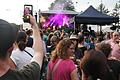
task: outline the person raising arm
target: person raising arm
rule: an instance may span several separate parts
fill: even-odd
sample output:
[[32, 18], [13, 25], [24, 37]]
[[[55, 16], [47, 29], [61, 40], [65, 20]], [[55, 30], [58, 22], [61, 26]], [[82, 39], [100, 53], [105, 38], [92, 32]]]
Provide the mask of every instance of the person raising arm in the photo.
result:
[[[30, 22], [33, 29], [34, 42], [33, 46], [35, 53], [31, 61], [31, 62], [34, 61], [38, 63], [41, 69], [42, 64], [43, 56], [42, 44], [42, 40], [40, 34], [38, 26], [35, 20], [35, 18], [33, 18], [30, 14]], [[38, 44], [39, 44], [39, 45], [38, 46]]]
[[9, 50], [14, 46], [12, 46], [15, 41], [15, 38], [16, 40], [18, 30], [16, 29], [13, 28], [17, 28], [13, 26], [9, 23], [8, 22], [1, 19], [0, 20], [0, 36], [2, 36], [2, 38], [0, 40], [0, 80], [40, 80], [40, 70], [42, 65], [43, 57], [42, 42], [41, 37], [39, 33], [39, 29], [35, 20], [35, 18], [33, 18], [30, 14], [30, 23], [33, 29], [34, 45], [34, 50], [35, 52], [33, 57], [31, 61], [28, 65], [24, 66], [23, 69], [18, 70], [14, 69], [11, 69], [9, 63], [10, 54]]

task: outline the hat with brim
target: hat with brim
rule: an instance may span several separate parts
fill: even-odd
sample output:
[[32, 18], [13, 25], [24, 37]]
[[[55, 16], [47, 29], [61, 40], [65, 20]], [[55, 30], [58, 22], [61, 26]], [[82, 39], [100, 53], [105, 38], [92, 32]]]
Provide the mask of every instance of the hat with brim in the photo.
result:
[[78, 40], [78, 36], [76, 35], [71, 35], [70, 38], [72, 40]]

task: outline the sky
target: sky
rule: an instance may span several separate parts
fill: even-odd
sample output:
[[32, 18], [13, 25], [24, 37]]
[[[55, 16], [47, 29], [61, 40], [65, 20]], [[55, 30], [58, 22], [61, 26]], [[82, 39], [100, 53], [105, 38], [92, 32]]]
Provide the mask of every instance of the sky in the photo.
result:
[[[22, 17], [24, 8], [24, 4], [29, 4], [33, 5], [33, 10], [34, 10], [33, 14], [34, 13], [40, 9], [41, 11], [45, 11], [49, 9], [48, 8], [50, 5], [54, 0], [0, 0], [0, 19], [3, 19], [11, 23], [22, 24], [23, 22]], [[110, 11], [111, 10], [115, 7], [114, 6], [118, 0], [72, 0], [74, 4], [75, 8], [76, 11], [79, 12], [83, 11], [89, 7], [90, 5], [94, 5], [92, 6], [96, 8], [101, 2], [106, 6], [106, 9], [107, 7]]]

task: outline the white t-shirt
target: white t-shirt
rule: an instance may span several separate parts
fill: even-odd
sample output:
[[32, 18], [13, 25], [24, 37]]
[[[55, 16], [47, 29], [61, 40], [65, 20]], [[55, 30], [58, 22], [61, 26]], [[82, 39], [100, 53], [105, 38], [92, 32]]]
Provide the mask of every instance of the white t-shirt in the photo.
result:
[[47, 53], [46, 49], [46, 45], [44, 41], [43, 42], [43, 53], [46, 54]]
[[[23, 67], [24, 66], [30, 63], [30, 61], [32, 58], [29, 54], [24, 51], [20, 51], [19, 49], [15, 49], [14, 51], [13, 49], [11, 56], [10, 57], [16, 65], [17, 67], [17, 69], [22, 69]], [[34, 54], [34, 50], [32, 48], [28, 47], [27, 47], [24, 49], [28, 52], [33, 56]]]

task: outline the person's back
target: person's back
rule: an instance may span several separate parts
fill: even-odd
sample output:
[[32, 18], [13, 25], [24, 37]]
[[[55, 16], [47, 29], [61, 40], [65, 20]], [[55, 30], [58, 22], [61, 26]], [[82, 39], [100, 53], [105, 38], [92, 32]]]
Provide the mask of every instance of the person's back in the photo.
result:
[[[29, 14], [30, 18], [30, 22], [32, 26], [33, 30], [34, 40], [34, 48], [35, 54], [32, 59], [30, 65], [29, 63], [26, 67], [25, 65], [24, 68], [20, 70], [14, 70], [10, 69], [9, 60], [10, 55], [10, 51], [12, 48], [12, 46], [16, 38], [18, 30], [12, 27], [9, 23], [5, 21], [0, 19], [0, 36], [2, 36], [2, 38], [0, 40], [0, 80], [39, 80], [40, 69], [42, 65], [43, 56], [42, 45], [41, 47], [42, 43], [42, 42], [39, 32], [39, 30], [34, 18], [30, 15]], [[39, 44], [41, 45], [36, 45]]]
[[13, 63], [12, 65], [11, 63], [11, 68], [13, 68], [14, 70], [14, 68], [18, 69], [22, 69], [23, 67], [24, 66], [30, 63], [30, 61], [32, 58], [34, 54], [34, 50], [30, 47], [26, 47], [27, 45], [27, 40], [28, 42], [27, 38], [28, 40], [27, 35], [26, 33], [22, 31], [23, 32], [19, 32], [17, 36], [16, 41], [14, 44], [14, 48], [10, 57], [10, 58]]
[[[34, 54], [34, 50], [31, 48], [30, 47], [26, 47], [23, 51], [21, 51], [18, 49], [13, 50], [11, 56], [10, 57], [14, 63], [16, 67], [16, 69], [22, 69], [23, 67], [24, 66], [30, 63], [30, 61], [32, 58]], [[26, 51], [27, 51], [27, 52], [26, 53]]]

